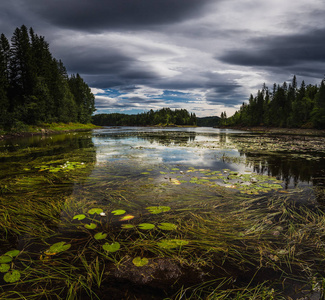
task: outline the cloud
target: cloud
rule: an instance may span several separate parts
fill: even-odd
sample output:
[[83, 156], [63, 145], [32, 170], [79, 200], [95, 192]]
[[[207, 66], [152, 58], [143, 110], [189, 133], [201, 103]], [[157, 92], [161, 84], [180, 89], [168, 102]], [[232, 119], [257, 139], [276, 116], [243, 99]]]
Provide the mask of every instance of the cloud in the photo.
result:
[[205, 4], [211, 2], [211, 0], [143, 0], [139, 1], [135, 0], [108, 0], [104, 1], [98, 0], [53, 0], [30, 0], [23, 5], [27, 10], [31, 10], [41, 18], [58, 26], [66, 28], [72, 28], [85, 31], [101, 31], [107, 29], [118, 28], [143, 27], [153, 25], [167, 24], [178, 22], [188, 18], [192, 18], [205, 8]]
[[216, 58], [225, 63], [234, 64], [244, 66], [252, 66], [283, 67], [293, 66], [307, 62], [311, 63], [320, 62], [325, 62], [325, 29], [303, 33], [283, 36], [275, 36], [249, 39], [247, 49], [233, 50], [221, 56]]

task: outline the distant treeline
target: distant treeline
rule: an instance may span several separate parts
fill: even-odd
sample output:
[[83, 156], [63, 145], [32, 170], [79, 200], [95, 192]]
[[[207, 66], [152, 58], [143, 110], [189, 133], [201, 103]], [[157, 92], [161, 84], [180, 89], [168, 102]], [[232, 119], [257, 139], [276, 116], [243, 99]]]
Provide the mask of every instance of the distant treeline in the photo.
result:
[[220, 121], [220, 117], [216, 116], [211, 116], [207, 117], [203, 117], [197, 118], [197, 126], [204, 127], [213, 127], [218, 126]]
[[4, 34], [1, 34], [0, 41], [0, 127], [7, 130], [18, 129], [26, 124], [33, 124], [59, 122], [74, 122], [87, 123], [91, 121], [91, 116], [95, 110], [94, 101], [94, 96], [88, 86], [78, 74], [68, 77], [66, 69], [61, 61], [53, 58], [49, 50], [49, 45], [42, 36], [35, 34], [32, 28], [28, 29], [25, 25], [15, 29], [10, 43]]
[[159, 125], [163, 126], [182, 125], [196, 125], [196, 114], [190, 113], [184, 109], [177, 110], [172, 110], [169, 108], [165, 108], [156, 111], [150, 110], [150, 111], [134, 115], [130, 115], [117, 113], [105, 114], [98, 114], [94, 115], [92, 120], [95, 125], [104, 126], [144, 126]]
[[275, 84], [271, 93], [264, 83], [263, 89], [258, 91], [256, 96], [251, 95], [248, 103], [243, 103], [239, 111], [229, 118], [223, 116], [220, 121], [220, 125], [239, 126], [263, 126], [284, 127], [307, 128], [316, 128], [321, 129], [325, 128], [325, 80], [322, 80], [321, 85], [305, 85], [304, 80], [299, 88], [297, 86], [296, 76], [294, 76], [292, 82], [288, 85], [285, 81], [282, 86]]

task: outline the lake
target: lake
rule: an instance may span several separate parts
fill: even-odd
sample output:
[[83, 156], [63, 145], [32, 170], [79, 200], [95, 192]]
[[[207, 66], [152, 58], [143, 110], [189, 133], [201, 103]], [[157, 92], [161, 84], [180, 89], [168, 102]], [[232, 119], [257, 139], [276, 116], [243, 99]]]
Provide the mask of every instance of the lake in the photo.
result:
[[325, 137], [319, 136], [277, 135], [227, 129], [205, 128], [107, 127], [88, 132], [38, 136], [0, 141], [0, 221], [1, 225], [0, 268], [0, 299], [118, 299], [289, 299], [322, 299], [325, 278], [325, 216], [324, 212], [325, 194]]

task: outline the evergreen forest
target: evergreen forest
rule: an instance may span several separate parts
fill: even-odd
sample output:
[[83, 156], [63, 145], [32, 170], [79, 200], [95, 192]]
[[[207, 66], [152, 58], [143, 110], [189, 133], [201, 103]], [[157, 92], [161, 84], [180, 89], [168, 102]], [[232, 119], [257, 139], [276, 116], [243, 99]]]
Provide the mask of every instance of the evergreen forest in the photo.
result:
[[22, 128], [26, 125], [34, 125], [45, 123], [61, 122], [66, 123], [70, 122], [89, 123], [92, 115], [95, 110], [94, 96], [88, 86], [80, 76], [79, 74], [68, 76], [66, 68], [61, 61], [54, 58], [50, 52], [49, 45], [42, 36], [35, 34], [32, 28], [29, 29], [24, 25], [19, 28], [16, 28], [10, 42], [4, 34], [1, 34], [0, 41], [0, 129], [11, 130], [18, 130]]
[[93, 124], [101, 126], [151, 126], [158, 125], [162, 126], [185, 125], [196, 125], [196, 114], [190, 113], [185, 109], [177, 109], [173, 110], [169, 108], [164, 108], [156, 111], [152, 110], [135, 115], [130, 115], [118, 113], [104, 114], [97, 114], [93, 116]]
[[220, 125], [229, 126], [264, 126], [294, 128], [310, 128], [325, 129], [325, 79], [321, 81], [320, 85], [306, 85], [303, 80], [299, 88], [297, 84], [296, 76], [294, 76], [290, 85], [285, 82], [281, 85], [274, 84], [271, 92], [264, 84], [262, 90], [258, 91], [256, 96], [251, 95], [248, 103], [243, 103], [239, 110], [232, 116], [227, 118], [225, 113], [221, 115]]

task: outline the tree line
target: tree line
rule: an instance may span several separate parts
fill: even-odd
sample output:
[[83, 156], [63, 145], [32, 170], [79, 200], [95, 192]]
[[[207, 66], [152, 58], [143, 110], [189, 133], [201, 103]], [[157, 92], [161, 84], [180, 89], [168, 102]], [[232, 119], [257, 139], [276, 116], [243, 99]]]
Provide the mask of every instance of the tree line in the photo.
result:
[[179, 109], [172, 110], [169, 108], [165, 108], [155, 111], [152, 110], [134, 115], [123, 114], [119, 113], [101, 114], [97, 114], [93, 116], [92, 120], [95, 125], [104, 126], [152, 126], [159, 125], [163, 126], [184, 125], [196, 125], [196, 114], [190, 113], [185, 109]]
[[62, 122], [71, 122], [90, 123], [92, 114], [95, 110], [95, 99], [89, 87], [80, 76], [79, 74], [68, 76], [67, 71], [61, 60], [55, 59], [50, 52], [49, 45], [45, 40], [43, 36], [38, 36], [31, 27], [28, 31], [28, 28], [24, 25], [15, 30], [11, 39], [11, 44], [3, 33], [0, 37], [0, 128], [7, 130], [16, 129], [26, 124], [31, 125], [43, 123]]
[[220, 125], [235, 126], [263, 126], [303, 128], [310, 128], [325, 129], [325, 79], [321, 81], [320, 85], [306, 85], [303, 80], [299, 88], [297, 84], [296, 76], [294, 76], [291, 83], [284, 82], [282, 85], [274, 84], [272, 92], [264, 84], [261, 90], [258, 91], [256, 96], [250, 95], [249, 103], [243, 103], [239, 110], [232, 116], [228, 118], [224, 114], [220, 120]]

